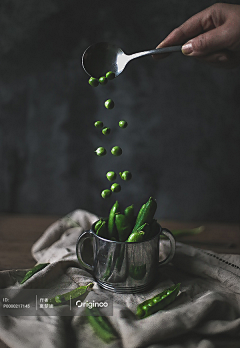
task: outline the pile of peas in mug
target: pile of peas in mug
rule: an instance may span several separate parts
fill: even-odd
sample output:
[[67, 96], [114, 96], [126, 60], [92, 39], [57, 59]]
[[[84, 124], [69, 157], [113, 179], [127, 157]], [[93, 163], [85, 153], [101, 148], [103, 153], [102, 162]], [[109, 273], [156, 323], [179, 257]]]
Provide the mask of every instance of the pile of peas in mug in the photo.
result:
[[[108, 80], [112, 80], [115, 78], [115, 74], [111, 71], [106, 73], [106, 76], [103, 76], [98, 79], [90, 76], [89, 83], [92, 87], [96, 87], [100, 84], [101, 85], [107, 85]], [[104, 189], [101, 193], [102, 198], [107, 198], [111, 196], [112, 192], [117, 193], [121, 191], [121, 185], [117, 183], [112, 183], [110, 189]], [[105, 136], [111, 133], [111, 129], [104, 125], [102, 121], [99, 120], [94, 123], [95, 128], [102, 129], [102, 134]], [[122, 180], [126, 181], [131, 180], [132, 176], [131, 172], [126, 170], [127, 171], [119, 172], [119, 175]], [[117, 146], [113, 146], [110, 153], [114, 156], [122, 156], [122, 151], [121, 147]], [[115, 181], [117, 177], [117, 173], [113, 171], [108, 171], [106, 174], [106, 178], [111, 182]], [[105, 148], [100, 146], [95, 151], [96, 155], [102, 157], [100, 156], [104, 156], [108, 153]], [[114, 108], [114, 102], [111, 98], [105, 101], [104, 105], [106, 109], [110, 110]], [[118, 124], [120, 128], [125, 129], [128, 125], [127, 121], [121, 119]]]

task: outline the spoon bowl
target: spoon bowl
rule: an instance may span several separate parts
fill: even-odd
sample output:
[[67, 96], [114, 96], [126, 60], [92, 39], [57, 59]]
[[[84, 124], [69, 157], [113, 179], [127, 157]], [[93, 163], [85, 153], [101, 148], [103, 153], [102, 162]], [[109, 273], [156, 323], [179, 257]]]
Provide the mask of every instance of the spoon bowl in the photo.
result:
[[92, 77], [99, 78], [105, 75], [108, 71], [112, 71], [116, 77], [122, 72], [129, 61], [136, 58], [144, 56], [162, 53], [179, 52], [181, 51], [181, 46], [175, 46], [156, 49], [151, 50], [142, 52], [134, 53], [136, 54], [127, 55], [123, 52], [121, 48], [117, 47], [116, 45], [105, 42], [101, 42], [92, 45], [87, 48], [83, 54], [82, 59], [82, 65], [87, 74]]

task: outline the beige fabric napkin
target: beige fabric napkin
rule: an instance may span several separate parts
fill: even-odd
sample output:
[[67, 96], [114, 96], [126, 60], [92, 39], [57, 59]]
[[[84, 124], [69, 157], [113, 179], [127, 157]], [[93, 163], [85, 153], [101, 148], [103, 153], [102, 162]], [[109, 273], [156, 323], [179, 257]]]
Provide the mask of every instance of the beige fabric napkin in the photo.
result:
[[[229, 348], [240, 348], [240, 255], [231, 255], [217, 254], [213, 252], [194, 248], [177, 242], [176, 254], [171, 264], [160, 267], [157, 284], [150, 290], [143, 294], [113, 294], [113, 316], [109, 316], [110, 321], [120, 336], [119, 340], [106, 344], [96, 336], [82, 311], [75, 312], [73, 316], [51, 316], [43, 315], [15, 317], [7, 316], [0, 316], [0, 339], [11, 348], [88, 348], [92, 347], [127, 348], [216, 348], [220, 347]], [[32, 254], [38, 263], [51, 262], [48, 266], [34, 275], [26, 283], [19, 285], [27, 270], [9, 270], [0, 272], [0, 289], [16, 289], [20, 292], [26, 289], [50, 289], [54, 291], [61, 288], [74, 289], [79, 286], [94, 282], [93, 292], [98, 291], [107, 297], [109, 292], [100, 288], [89, 272], [81, 268], [77, 259], [75, 249], [77, 238], [82, 232], [90, 227], [97, 217], [89, 212], [81, 210], [76, 211], [57, 221], [46, 230], [41, 237], [32, 247]], [[181, 285], [181, 292], [177, 299], [165, 310], [159, 312], [145, 319], [137, 320], [135, 314], [137, 304], [151, 297], [179, 281]], [[161, 248], [163, 253], [167, 252], [168, 242], [163, 240]]]

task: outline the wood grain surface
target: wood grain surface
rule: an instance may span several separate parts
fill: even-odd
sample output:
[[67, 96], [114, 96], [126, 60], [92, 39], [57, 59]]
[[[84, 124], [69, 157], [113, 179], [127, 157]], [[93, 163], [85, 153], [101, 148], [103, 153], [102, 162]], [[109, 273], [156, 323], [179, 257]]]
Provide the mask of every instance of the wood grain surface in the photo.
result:
[[[0, 270], [15, 269], [25, 269], [33, 267], [36, 262], [31, 255], [31, 248], [33, 244], [43, 233], [50, 225], [60, 218], [60, 216], [22, 215], [0, 214]], [[205, 226], [204, 231], [197, 235], [191, 236], [183, 236], [176, 239], [178, 241], [201, 248], [212, 250], [219, 253], [225, 253], [240, 254], [240, 225], [238, 224], [211, 223], [197, 222], [194, 223], [164, 220], [160, 220], [160, 224], [170, 230], [178, 229], [191, 228], [201, 226]]]

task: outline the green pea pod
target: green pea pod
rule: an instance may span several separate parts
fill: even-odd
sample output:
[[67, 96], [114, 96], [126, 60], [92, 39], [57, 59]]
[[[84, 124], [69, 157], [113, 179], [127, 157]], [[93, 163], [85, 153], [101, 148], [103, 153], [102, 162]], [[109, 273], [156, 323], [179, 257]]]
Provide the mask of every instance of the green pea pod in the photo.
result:
[[145, 233], [145, 230], [148, 224], [146, 223], [142, 224], [144, 225], [139, 226], [136, 230], [136, 232], [144, 231]]
[[130, 205], [132, 206], [128, 206], [124, 211], [124, 214], [128, 220], [130, 227], [131, 225], [131, 231], [133, 228], [135, 220], [134, 211], [134, 205]]
[[142, 215], [145, 208], [146, 204], [143, 204], [139, 211], [136, 219], [135, 224], [137, 224], [141, 218]]
[[63, 304], [71, 299], [74, 299], [83, 295], [88, 291], [90, 291], [94, 285], [93, 283], [90, 283], [85, 286], [81, 286], [71, 291], [64, 294], [55, 296], [55, 297], [48, 300], [49, 305], [50, 304], [57, 305]]
[[173, 230], [172, 233], [175, 237], [185, 235], [193, 235], [201, 233], [205, 228], [204, 226], [200, 226], [195, 228], [189, 229], [185, 229]]
[[[203, 231], [204, 231], [205, 227], [204, 226], [200, 226], [195, 228], [189, 229], [181, 229], [171, 230], [172, 233], [175, 238], [183, 236], [199, 234], [200, 233]], [[169, 239], [163, 235], [160, 237], [163, 239]]]
[[114, 340], [115, 340], [119, 337], [117, 333], [109, 321], [106, 316], [102, 316], [97, 308], [91, 308], [86, 307], [85, 309], [87, 316], [87, 318], [94, 331], [98, 337], [102, 339], [105, 343], [109, 343]]
[[138, 231], [131, 233], [128, 239], [127, 238], [127, 242], [142, 242], [144, 240], [145, 232], [141, 231], [137, 232]]
[[[146, 223], [150, 224], [152, 221], [157, 208], [157, 205], [156, 200], [151, 197], [150, 197], [147, 203], [141, 208], [137, 218], [136, 221], [135, 225], [133, 229], [133, 233], [134, 232], [143, 224]], [[146, 237], [148, 237], [147, 235]]]
[[94, 230], [97, 235], [98, 230], [102, 224], [102, 221], [104, 220], [100, 219], [95, 223], [94, 228]]
[[132, 227], [129, 223], [129, 221], [125, 215], [121, 214], [116, 214], [115, 217], [115, 223], [117, 230], [120, 243], [121, 242], [125, 242], [128, 238], [131, 233], [132, 229]]
[[137, 306], [137, 310], [136, 315], [141, 319], [145, 318], [155, 313], [160, 310], [165, 308], [168, 305], [174, 301], [178, 294], [179, 293], [180, 283], [179, 283], [167, 289], [150, 299], [143, 302]]
[[119, 204], [117, 200], [111, 209], [109, 214], [108, 225], [108, 235], [110, 240], [113, 240], [113, 237], [116, 240], [118, 240], [118, 236], [117, 229], [115, 223], [115, 219], [116, 213], [119, 213]]
[[20, 284], [22, 284], [28, 280], [30, 278], [36, 273], [44, 268], [51, 263], [41, 263], [36, 265], [30, 270], [26, 273]]
[[102, 221], [101, 225], [99, 226], [97, 231], [96, 234], [101, 237], [104, 238], [108, 239], [108, 234], [107, 221]]

